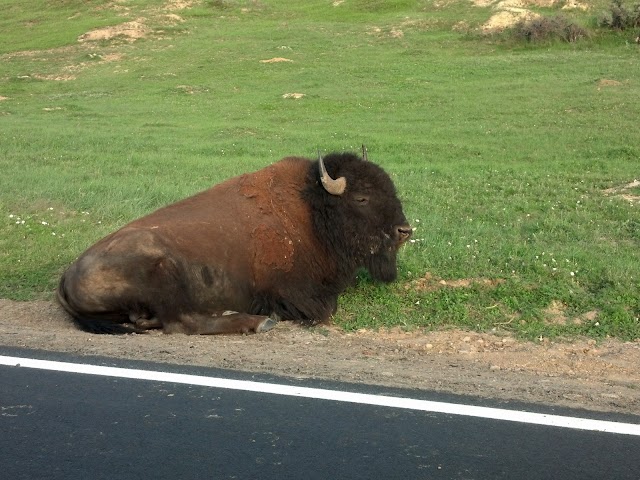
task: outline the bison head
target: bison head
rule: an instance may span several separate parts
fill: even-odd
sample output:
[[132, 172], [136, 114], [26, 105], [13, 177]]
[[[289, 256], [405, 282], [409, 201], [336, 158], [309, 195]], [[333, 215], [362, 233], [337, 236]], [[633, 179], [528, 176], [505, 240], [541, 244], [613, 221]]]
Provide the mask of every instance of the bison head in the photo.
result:
[[305, 195], [311, 206], [314, 226], [319, 237], [338, 260], [338, 270], [346, 276], [352, 276], [358, 268], [366, 268], [375, 280], [387, 282], [395, 280], [397, 273], [396, 257], [399, 247], [410, 237], [412, 230], [407, 221], [392, 181], [387, 173], [380, 167], [366, 160], [366, 150], [363, 159], [351, 153], [333, 153], [313, 163], [308, 174], [308, 185]]

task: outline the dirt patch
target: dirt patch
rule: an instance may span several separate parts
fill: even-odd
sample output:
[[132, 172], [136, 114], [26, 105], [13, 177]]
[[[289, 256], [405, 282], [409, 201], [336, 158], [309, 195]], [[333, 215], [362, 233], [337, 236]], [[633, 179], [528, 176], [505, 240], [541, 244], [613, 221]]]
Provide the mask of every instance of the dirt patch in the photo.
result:
[[586, 4], [575, 0], [567, 0], [562, 8], [562, 10], [574, 10], [576, 9], [584, 11], [589, 10], [590, 6]]
[[369, 35], [380, 38], [404, 39], [406, 32], [421, 31], [426, 31], [439, 23], [436, 20], [414, 19], [407, 17], [405, 19], [396, 25], [391, 25], [382, 27], [378, 26], [369, 26], [366, 32]]
[[119, 16], [127, 16], [131, 9], [124, 4], [128, 1], [126, 0], [115, 0], [96, 7], [96, 10], [113, 10], [119, 12]]
[[496, 4], [495, 8], [506, 10], [513, 8], [520, 9], [533, 7], [548, 8], [553, 7], [556, 3], [560, 3], [556, 0], [502, 0]]
[[152, 30], [144, 24], [144, 19], [141, 18], [136, 20], [109, 27], [92, 30], [78, 37], [79, 42], [99, 41], [110, 40], [117, 38], [121, 38], [127, 41], [132, 42], [138, 39], [146, 37]]
[[468, 288], [474, 285], [480, 285], [490, 287], [494, 287], [504, 282], [504, 279], [472, 278], [445, 280], [438, 278], [427, 272], [422, 278], [414, 280], [407, 284], [404, 288], [419, 291], [434, 291], [443, 288]]
[[169, 25], [173, 26], [185, 22], [184, 18], [183, 18], [176, 14], [167, 14], [162, 17], [165, 22]]
[[617, 87], [625, 85], [623, 84], [625, 83], [616, 80], [610, 79], [599, 79], [597, 83], [597, 89], [600, 90], [603, 88], [612, 87]]
[[602, 193], [606, 196], [618, 197], [629, 202], [633, 204], [640, 203], [640, 196], [630, 191], [634, 189], [640, 188], [640, 180], [634, 180], [627, 184], [622, 186], [605, 189]]
[[530, 10], [531, 7], [553, 7], [559, 0], [504, 0], [500, 1], [490, 0], [472, 0], [474, 6], [481, 7], [491, 7], [497, 12], [487, 21], [480, 28], [483, 33], [493, 33], [500, 32], [515, 25], [519, 22], [538, 18], [540, 15]]
[[473, 6], [483, 8], [489, 7], [496, 3], [496, 0], [472, 0], [472, 2]]
[[39, 80], [50, 81], [68, 81], [75, 80], [77, 76], [68, 74], [64, 75], [57, 75], [53, 74], [51, 75], [37, 74], [33, 74], [29, 77]]
[[570, 317], [567, 313], [567, 306], [558, 300], [553, 300], [550, 304], [544, 311], [545, 319], [545, 323], [552, 325], [566, 325], [570, 323], [577, 325], [581, 325], [585, 323], [592, 323], [596, 322], [599, 314], [597, 310], [587, 312], [577, 317]]
[[[562, 2], [562, 0], [470, 0], [474, 6], [484, 8], [489, 7], [493, 7], [497, 9], [520, 8], [528, 8], [532, 7], [547, 8], [553, 7]], [[576, 0], [570, 0], [564, 4], [566, 5], [581, 4]]]
[[105, 336], [88, 334], [78, 330], [56, 304], [51, 302], [16, 302], [0, 299], [0, 345], [137, 360], [150, 360], [175, 364], [207, 366], [304, 378], [314, 378], [441, 391], [509, 401], [521, 401], [605, 411], [613, 411], [640, 414], [640, 342], [578, 340], [570, 342], [521, 342], [510, 337], [453, 330], [424, 333], [395, 330], [384, 332], [362, 331], [347, 334], [332, 326], [309, 329], [284, 321], [271, 331], [260, 335], [202, 337], [153, 333], [141, 335]]
[[481, 30], [485, 33], [494, 33], [502, 31], [513, 26], [521, 21], [531, 20], [540, 16], [526, 9], [511, 9], [507, 11], [507, 10], [500, 11], [494, 15], [486, 22], [481, 26]]
[[546, 323], [551, 324], [562, 325], [566, 325], [567, 321], [567, 317], [565, 313], [566, 309], [566, 305], [559, 301], [554, 300], [544, 311]]
[[265, 64], [273, 63], [292, 62], [294, 61], [292, 60], [281, 57], [275, 57], [275, 58], [260, 60], [260, 63], [267, 63]]
[[123, 60], [121, 59], [125, 56], [123, 54], [119, 53], [108, 53], [110, 54], [98, 55], [98, 56], [102, 61], [107, 62], [113, 62]]
[[[541, 16], [531, 10], [532, 7], [541, 8], [552, 8], [562, 2], [559, 0], [472, 0], [473, 6], [484, 8], [492, 7], [497, 12], [487, 21], [480, 28], [483, 33], [493, 33], [500, 32], [517, 24], [517, 22], [531, 20]], [[561, 9], [566, 10], [577, 9], [586, 10], [590, 7], [587, 5], [576, 0], [567, 0]]]
[[175, 11], [187, 9], [192, 8], [196, 4], [200, 3], [199, 1], [191, 0], [171, 0], [164, 5], [163, 9], [167, 11]]
[[300, 99], [306, 96], [305, 94], [301, 93], [297, 93], [293, 92], [295, 93], [286, 93], [282, 95], [282, 98], [287, 99]]
[[190, 95], [205, 93], [209, 93], [209, 89], [205, 87], [199, 86], [181, 85], [177, 85], [176, 88], [177, 90], [181, 91]]

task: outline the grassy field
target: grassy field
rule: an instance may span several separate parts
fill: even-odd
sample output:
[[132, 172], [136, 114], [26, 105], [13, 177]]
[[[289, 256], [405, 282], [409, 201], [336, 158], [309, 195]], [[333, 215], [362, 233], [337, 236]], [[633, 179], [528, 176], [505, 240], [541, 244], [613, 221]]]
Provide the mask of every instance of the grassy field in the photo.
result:
[[[21, 300], [49, 298], [63, 269], [90, 244], [130, 220], [236, 174], [257, 169], [288, 155], [314, 156], [315, 151], [356, 150], [365, 142], [370, 156], [393, 176], [416, 234], [400, 255], [400, 280], [392, 285], [374, 285], [365, 279], [343, 296], [335, 322], [347, 329], [402, 326], [411, 330], [456, 327], [482, 331], [501, 329], [528, 338], [582, 335], [631, 339], [640, 338], [640, 188], [632, 182], [640, 176], [640, 47], [629, 40], [630, 34], [594, 30], [589, 39], [574, 43], [549, 42], [538, 45], [515, 42], [507, 34], [481, 35], [478, 28], [497, 12], [465, 1], [352, 0], [262, 1], [71, 0], [35, 1], [4, 0], [0, 36], [0, 297]], [[608, 3], [589, 3], [593, 8], [565, 13], [582, 24], [594, 28], [596, 16]], [[110, 35], [81, 37], [85, 32], [115, 26]], [[543, 14], [559, 13], [562, 5], [532, 9]]]

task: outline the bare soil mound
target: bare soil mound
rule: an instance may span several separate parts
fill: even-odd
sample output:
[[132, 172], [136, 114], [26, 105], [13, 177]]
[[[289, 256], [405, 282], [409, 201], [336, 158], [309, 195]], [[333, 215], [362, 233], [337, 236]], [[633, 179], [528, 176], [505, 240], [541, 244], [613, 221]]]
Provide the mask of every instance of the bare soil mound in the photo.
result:
[[[532, 7], [537, 7], [550, 8], [560, 3], [560, 0], [471, 0], [474, 6], [482, 8], [490, 7], [496, 12], [481, 26], [481, 30], [485, 33], [499, 32], [511, 27], [521, 21], [532, 20], [540, 16], [531, 10]], [[587, 4], [579, 2], [578, 0], [568, 0], [563, 2], [562, 10], [572, 10], [576, 9], [585, 10], [589, 8]]]
[[593, 340], [578, 340], [568, 343], [557, 342], [535, 343], [518, 341], [510, 337], [453, 330], [426, 333], [398, 331], [345, 333], [332, 326], [309, 329], [284, 321], [270, 332], [251, 336], [227, 336], [199, 337], [179, 335], [166, 335], [156, 332], [141, 335], [105, 336], [88, 334], [77, 329], [57, 304], [50, 302], [17, 302], [0, 299], [0, 345], [135, 360], [149, 360], [174, 364], [207, 366], [304, 378], [313, 378], [440, 391], [510, 401], [521, 401], [598, 410], [640, 414], [640, 343], [608, 340], [598, 344]]

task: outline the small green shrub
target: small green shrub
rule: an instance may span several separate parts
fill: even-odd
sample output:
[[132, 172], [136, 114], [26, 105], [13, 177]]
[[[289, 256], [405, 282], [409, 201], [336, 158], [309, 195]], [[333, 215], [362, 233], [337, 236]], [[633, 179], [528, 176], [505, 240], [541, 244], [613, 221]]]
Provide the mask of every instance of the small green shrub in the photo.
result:
[[531, 19], [524, 19], [517, 23], [513, 28], [512, 32], [515, 37], [520, 40], [530, 42], [540, 42], [556, 40], [560, 40], [571, 43], [578, 41], [579, 39], [588, 38], [589, 34], [587, 30], [573, 22], [564, 16], [559, 15], [552, 17], [541, 16]]

